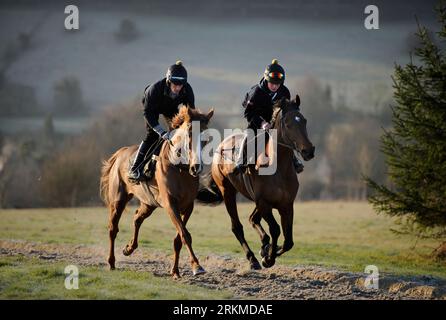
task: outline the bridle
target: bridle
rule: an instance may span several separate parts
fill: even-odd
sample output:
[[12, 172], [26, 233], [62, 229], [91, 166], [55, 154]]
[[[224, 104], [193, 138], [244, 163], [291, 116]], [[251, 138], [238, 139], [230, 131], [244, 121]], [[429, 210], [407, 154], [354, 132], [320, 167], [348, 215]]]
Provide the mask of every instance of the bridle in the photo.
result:
[[[192, 122], [188, 122], [186, 127], [185, 129], [181, 129], [187, 132], [187, 137], [184, 142], [187, 146], [186, 150], [187, 150], [186, 154], [183, 156], [180, 150], [181, 148], [182, 147], [178, 148], [178, 146], [174, 144], [169, 140], [168, 140], [170, 148], [176, 148], [173, 150], [169, 150], [172, 152], [179, 158], [184, 160], [188, 163], [183, 163], [181, 162], [173, 166], [179, 169], [180, 171], [185, 170], [189, 170], [190, 165], [188, 164], [191, 160], [190, 159], [190, 152], [191, 148], [190, 145], [189, 145], [192, 139], [189, 135], [189, 132], [192, 125]], [[200, 166], [202, 166], [201, 163]]]
[[[285, 142], [287, 140], [291, 143], [284, 143], [277, 141], [277, 144], [281, 145], [292, 150], [300, 153], [300, 152], [296, 147], [294, 141], [291, 140], [286, 134], [284, 128], [284, 120], [283, 116], [280, 116], [279, 128], [280, 128], [282, 138]], [[277, 114], [275, 117], [274, 123], [278, 122], [277, 121], [277, 117], [279, 116], [279, 113], [282, 113], [282, 108]], [[256, 139], [254, 137], [247, 141], [247, 143]], [[278, 128], [273, 127], [272, 129], [276, 129]]]
[[[284, 143], [277, 141], [278, 144], [290, 149], [294, 151], [300, 152], [296, 147], [294, 141], [289, 138], [286, 134], [286, 132], [284, 129], [284, 123], [283, 110], [281, 109], [278, 113], [276, 117], [278, 117], [280, 113], [281, 114], [280, 117], [279, 126], [282, 138], [282, 141], [283, 139], [285, 143]], [[289, 143], [286, 142], [288, 141]]]

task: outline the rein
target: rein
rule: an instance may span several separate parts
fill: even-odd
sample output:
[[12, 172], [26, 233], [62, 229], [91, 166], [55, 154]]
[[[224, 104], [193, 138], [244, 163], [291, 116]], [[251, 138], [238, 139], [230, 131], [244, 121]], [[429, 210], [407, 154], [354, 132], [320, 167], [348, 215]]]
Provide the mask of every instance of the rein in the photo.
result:
[[[172, 141], [168, 140], [170, 144], [168, 152], [168, 159], [171, 165], [175, 167], [181, 171], [183, 170], [188, 171], [189, 169], [189, 162], [191, 161], [190, 156], [190, 146], [191, 136], [188, 134], [186, 134], [186, 138], [181, 140], [177, 145], [173, 145]], [[193, 123], [188, 123], [186, 129], [180, 129], [187, 133], [188, 133]], [[200, 162], [200, 168], [202, 168], [201, 160], [201, 156], [199, 156]], [[184, 154], [182, 154], [181, 150], [184, 150]], [[175, 163], [178, 161], [177, 165]], [[200, 151], [201, 153], [201, 146]], [[201, 137], [201, 132], [200, 135]]]
[[[169, 144], [169, 154], [168, 158], [171, 163], [174, 161], [171, 161], [172, 157], [173, 157], [171, 153], [175, 153], [176, 157], [181, 158], [185, 160], [189, 160], [187, 158], [189, 155], [189, 142], [190, 138], [188, 134], [186, 139], [180, 141], [187, 146], [186, 149], [186, 158], [183, 158], [181, 152], [180, 153], [181, 145], [179, 149], [178, 146], [173, 144], [173, 142], [169, 139], [167, 140]], [[188, 165], [180, 163], [182, 164], [173, 165], [177, 167], [182, 167], [182, 166], [186, 167]], [[185, 131], [189, 130], [191, 126], [191, 123], [188, 123]], [[172, 148], [176, 148], [176, 150], [172, 150]]]
[[[285, 131], [283, 128], [283, 119], [284, 118], [280, 117], [279, 127], [281, 132], [282, 138], [285, 142], [285, 140], [291, 141], [290, 140], [288, 136], [286, 136]], [[295, 147], [294, 143], [292, 142], [288, 144], [277, 141], [278, 144], [285, 147], [290, 149], [294, 151], [298, 151]], [[247, 144], [256, 139], [256, 136], [254, 136], [254, 137], [246, 141]], [[229, 149], [222, 149], [223, 151], [232, 150], [235, 148], [233, 147]], [[278, 114], [274, 119], [274, 123], [276, 123]], [[282, 113], [282, 110], [281, 110], [277, 113]], [[274, 127], [273, 127], [273, 129], [278, 129]]]
[[[283, 127], [284, 127], [283, 117], [281, 115], [280, 118], [279, 126], [281, 133], [280, 131], [283, 140], [286, 141], [286, 140], [290, 141], [289, 137], [287, 136]], [[294, 151], [296, 150], [297, 151], [293, 142], [289, 143], [291, 144], [284, 143], [277, 141], [278, 144], [288, 148]], [[277, 113], [282, 113], [282, 110], [281, 110]], [[277, 121], [277, 118], [276, 119]]]

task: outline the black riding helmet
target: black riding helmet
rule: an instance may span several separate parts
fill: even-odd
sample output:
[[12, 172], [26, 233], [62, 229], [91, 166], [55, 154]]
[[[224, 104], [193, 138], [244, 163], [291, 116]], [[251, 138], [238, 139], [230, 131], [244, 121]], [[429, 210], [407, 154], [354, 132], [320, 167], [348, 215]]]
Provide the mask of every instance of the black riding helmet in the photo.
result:
[[166, 76], [168, 82], [171, 82], [177, 85], [183, 85], [187, 83], [187, 72], [185, 68], [182, 63], [182, 61], [178, 60], [177, 62], [169, 67], [167, 71]]
[[283, 84], [285, 79], [285, 72], [282, 66], [280, 66], [278, 61], [277, 59], [273, 59], [271, 64], [267, 66], [264, 72], [264, 79], [274, 84]]

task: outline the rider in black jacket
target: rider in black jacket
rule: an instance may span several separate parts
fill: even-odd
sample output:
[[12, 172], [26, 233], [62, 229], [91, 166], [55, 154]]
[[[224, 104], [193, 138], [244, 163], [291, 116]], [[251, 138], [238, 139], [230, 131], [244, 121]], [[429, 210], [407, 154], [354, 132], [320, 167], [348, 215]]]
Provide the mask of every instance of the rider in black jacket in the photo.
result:
[[[245, 99], [242, 105], [245, 108], [244, 115], [248, 122], [248, 129], [253, 129], [256, 134], [258, 129], [267, 130], [271, 128], [271, 122], [274, 109], [274, 104], [284, 98], [290, 100], [290, 93], [288, 89], [284, 84], [285, 76], [285, 72], [282, 66], [278, 64], [278, 59], [274, 59], [271, 64], [267, 66], [264, 72], [264, 76], [258, 85], [254, 85], [246, 95]], [[241, 145], [242, 152], [240, 152], [234, 170], [235, 174], [245, 170], [247, 165], [244, 158], [246, 157], [244, 149], [246, 143], [247, 137], [246, 135]], [[294, 162], [297, 173], [302, 172], [303, 166], [296, 156], [294, 158]]]
[[[129, 179], [136, 183], [145, 179], [143, 172], [143, 161], [149, 149], [153, 155], [159, 155], [161, 147], [160, 139], [166, 140], [170, 139], [169, 128], [165, 129], [159, 124], [159, 116], [163, 114], [169, 126], [172, 119], [178, 112], [178, 106], [181, 104], [187, 105], [191, 108], [195, 108], [194, 94], [191, 86], [187, 81], [187, 72], [180, 60], [168, 68], [165, 78], [145, 88], [143, 103], [144, 105], [144, 115], [147, 132], [145, 139], [140, 144], [133, 163], [129, 171]], [[151, 166], [153, 171], [154, 161]]]

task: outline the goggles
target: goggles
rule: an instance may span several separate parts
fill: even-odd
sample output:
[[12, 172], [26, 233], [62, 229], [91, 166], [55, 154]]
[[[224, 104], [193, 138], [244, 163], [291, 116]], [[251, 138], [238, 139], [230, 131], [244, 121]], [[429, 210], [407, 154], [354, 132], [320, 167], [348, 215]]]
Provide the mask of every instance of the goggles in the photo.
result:
[[170, 79], [173, 80], [180, 81], [184, 81], [185, 79], [186, 78], [182, 77], [171, 76]]
[[283, 79], [284, 75], [283, 73], [277, 72], [270, 72], [269, 74], [268, 72], [268, 77], [274, 79], [281, 79], [279, 80]]

